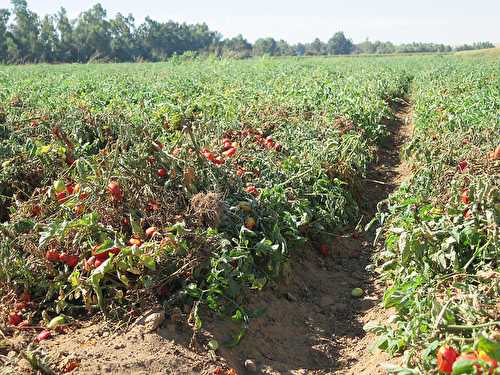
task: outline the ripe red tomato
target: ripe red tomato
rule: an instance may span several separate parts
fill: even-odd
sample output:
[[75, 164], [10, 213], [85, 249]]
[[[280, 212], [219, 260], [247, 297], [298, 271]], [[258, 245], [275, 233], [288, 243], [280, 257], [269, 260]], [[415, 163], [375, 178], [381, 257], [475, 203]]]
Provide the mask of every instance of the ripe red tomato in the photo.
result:
[[329, 255], [329, 248], [327, 244], [321, 244], [320, 246], [320, 250], [321, 254], [325, 257], [328, 257]]
[[219, 157], [217, 157], [213, 162], [214, 164], [218, 165], [222, 165], [226, 162], [224, 160]]
[[59, 254], [59, 261], [60, 261], [64, 263], [66, 263], [67, 260], [69, 256], [67, 253], [63, 252]]
[[60, 203], [64, 203], [67, 199], [67, 196], [65, 191], [61, 191], [63, 192], [56, 193], [56, 197], [57, 199]]
[[109, 183], [107, 188], [109, 193], [112, 195], [114, 199], [121, 199], [123, 195], [123, 193], [118, 183], [114, 181], [113, 181]]
[[38, 205], [34, 205], [31, 210], [31, 212], [32, 216], [36, 216], [35, 217], [40, 215], [42, 211], [41, 207]]
[[18, 326], [23, 320], [22, 315], [19, 315], [21, 314], [15, 312], [11, 312], [10, 314], [9, 312], [8, 320], [9, 324], [13, 325], [14, 326]]
[[458, 167], [461, 173], [462, 172], [468, 167], [468, 164], [466, 160], [462, 160], [458, 163]]
[[245, 190], [246, 192], [251, 194], [255, 196], [259, 195], [258, 194], [258, 191], [256, 187], [252, 185], [253, 186], [249, 186], [245, 188]]
[[164, 168], [160, 168], [159, 170], [158, 168], [157, 174], [158, 176], [163, 178], [167, 176], [168, 173], [166, 169]]
[[51, 332], [47, 330], [44, 330], [36, 336], [35, 341], [36, 342], [40, 342], [48, 339], [51, 338]]
[[147, 237], [151, 237], [157, 232], [157, 228], [154, 226], [147, 228], [145, 232], [145, 233]]
[[225, 141], [223, 144], [224, 150], [230, 149], [232, 147], [232, 143], [229, 141]]
[[95, 259], [101, 261], [101, 262], [107, 259], [109, 255], [108, 251], [105, 251], [101, 252], [93, 254], [95, 257]]
[[102, 260], [96, 259], [94, 264], [96, 268], [100, 266], [104, 261], [105, 260]]
[[278, 143], [277, 142], [274, 146], [275, 151], [280, 152], [282, 149], [282, 145]]
[[470, 202], [469, 194], [469, 190], [468, 189], [464, 189], [461, 195], [461, 201], [465, 204], [469, 204]]
[[223, 138], [222, 141], [222, 143], [231, 143], [231, 139], [227, 138]]
[[30, 303], [31, 301], [31, 295], [29, 291], [27, 290], [25, 290], [21, 295], [21, 300], [25, 303]]
[[48, 261], [53, 262], [59, 261], [60, 257], [60, 253], [56, 251], [52, 250], [50, 250], [46, 252], [46, 258]]
[[77, 265], [79, 261], [79, 257], [75, 255], [68, 255], [64, 263], [68, 265], [69, 267], [73, 268]]
[[66, 364], [63, 369], [64, 374], [65, 373], [68, 373], [79, 367], [79, 363], [76, 361], [72, 360], [67, 363]]
[[453, 366], [453, 363], [457, 360], [458, 354], [455, 349], [447, 345], [443, 345], [438, 349], [436, 356], [438, 366], [438, 370], [442, 373], [447, 374], [451, 374]]
[[114, 247], [110, 249], [109, 252], [110, 253], [114, 254], [115, 255], [119, 254], [121, 250], [119, 247]]
[[66, 185], [66, 190], [69, 195], [72, 195], [74, 192], [74, 185], [70, 183]]
[[227, 157], [233, 157], [235, 154], [237, 150], [235, 150], [237, 149], [232, 147], [227, 150], [228, 151], [223, 152], [223, 154]]

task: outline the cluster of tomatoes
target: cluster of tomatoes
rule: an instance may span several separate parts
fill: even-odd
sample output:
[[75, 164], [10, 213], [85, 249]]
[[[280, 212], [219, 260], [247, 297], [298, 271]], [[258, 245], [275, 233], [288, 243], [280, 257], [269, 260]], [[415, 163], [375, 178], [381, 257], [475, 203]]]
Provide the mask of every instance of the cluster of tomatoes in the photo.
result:
[[[225, 158], [233, 158], [235, 155], [239, 146], [236, 142], [232, 142], [229, 138], [224, 138], [222, 141], [223, 145], [223, 149], [222, 154]], [[202, 156], [203, 156], [208, 160], [216, 165], [221, 165], [225, 163], [225, 160], [221, 157], [216, 155], [205, 147], [201, 151]]]
[[[439, 348], [436, 355], [437, 363], [439, 372], [445, 374], [451, 374], [455, 363], [464, 360], [475, 362], [473, 361], [481, 361], [486, 364], [486, 366], [489, 370], [488, 374], [493, 374], [498, 367], [497, 361], [489, 356], [488, 354], [483, 351], [459, 353], [452, 347], [447, 345], [444, 345]], [[473, 365], [478, 375], [483, 374], [484, 367], [479, 363], [474, 363]]]
[[58, 180], [54, 182], [54, 189], [57, 200], [61, 203], [63, 203], [69, 199], [72, 195], [78, 195], [78, 198], [83, 201], [88, 198], [88, 193], [83, 191], [80, 184], [76, 184], [70, 183], [65, 184], [62, 180]]
[[61, 262], [67, 265], [72, 268], [76, 267], [79, 261], [79, 257], [75, 255], [70, 255], [64, 252], [59, 252], [55, 250], [48, 250], [46, 253], [46, 259], [50, 262]]
[[110, 249], [104, 250], [102, 249], [103, 245], [96, 245], [92, 248], [91, 255], [92, 256], [85, 261], [85, 269], [88, 270], [99, 267], [105, 260], [109, 258], [110, 254], [116, 255], [120, 253], [121, 249], [115, 246]]

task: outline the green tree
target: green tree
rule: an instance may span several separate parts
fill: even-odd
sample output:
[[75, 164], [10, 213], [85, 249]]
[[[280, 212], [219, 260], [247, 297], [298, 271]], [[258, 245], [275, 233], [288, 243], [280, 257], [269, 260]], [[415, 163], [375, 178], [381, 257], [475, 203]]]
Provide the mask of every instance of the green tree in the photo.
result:
[[306, 55], [325, 55], [327, 52], [325, 43], [324, 43], [318, 38], [317, 38], [311, 43], [306, 45], [305, 52]]
[[225, 39], [223, 49], [223, 54], [226, 56], [240, 58], [247, 58], [251, 56], [252, 52], [252, 45], [240, 34], [236, 37], [229, 39]]
[[14, 21], [10, 28], [12, 40], [9, 47], [10, 60], [20, 62], [34, 62], [38, 59], [40, 50], [39, 37], [39, 20], [37, 15], [28, 9], [26, 0], [12, 0]]
[[41, 23], [40, 32], [40, 45], [41, 51], [39, 57], [40, 61], [48, 62], [52, 62], [57, 59], [56, 50], [59, 41], [58, 40], [56, 29], [54, 25], [54, 20], [52, 16], [48, 16], [46, 15], [43, 19]]
[[7, 61], [7, 40], [8, 36], [7, 31], [7, 25], [10, 15], [10, 14], [9, 10], [5, 9], [0, 9], [0, 62], [3, 62]]
[[111, 57], [119, 61], [130, 61], [135, 59], [139, 52], [136, 47], [134, 18], [130, 13], [126, 18], [120, 13], [118, 13], [115, 18], [110, 21], [110, 28], [111, 38], [110, 49]]
[[336, 55], [344, 55], [349, 54], [353, 52], [354, 48], [352, 41], [346, 38], [343, 32], [337, 32], [329, 40], [327, 44], [327, 50], [329, 54]]
[[76, 48], [74, 44], [74, 38], [73, 34], [74, 30], [73, 23], [69, 19], [66, 10], [61, 7], [56, 16], [56, 25], [59, 36], [58, 41], [56, 48], [55, 54], [58, 61], [65, 62], [69, 62], [76, 61], [77, 57], [77, 53]]
[[266, 55], [273, 56], [276, 52], [277, 46], [276, 41], [272, 38], [268, 37], [270, 38], [261, 38], [256, 40], [253, 46], [253, 54], [257, 56], [261, 56]]
[[74, 31], [74, 39], [77, 49], [78, 60], [84, 62], [88, 61], [95, 58], [100, 59], [105, 58], [110, 56], [111, 33], [110, 30], [109, 23], [106, 19], [106, 12], [102, 6], [98, 3], [88, 10], [82, 13], [78, 19], [76, 27]]

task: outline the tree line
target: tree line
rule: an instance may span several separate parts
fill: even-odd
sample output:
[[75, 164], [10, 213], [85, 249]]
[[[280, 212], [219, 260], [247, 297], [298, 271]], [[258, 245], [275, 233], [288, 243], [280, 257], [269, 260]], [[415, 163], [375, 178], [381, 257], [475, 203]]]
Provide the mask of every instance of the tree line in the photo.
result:
[[371, 54], [433, 52], [445, 52], [495, 47], [492, 43], [484, 42], [454, 47], [442, 44], [426, 43], [416, 43], [396, 45], [390, 42], [370, 41], [355, 44], [341, 32], [336, 32], [326, 43], [317, 38], [310, 43], [299, 43], [292, 45], [283, 40], [276, 40], [270, 37], [258, 39], [252, 44], [241, 35], [225, 39], [219, 32], [211, 30], [205, 23], [197, 24], [178, 23], [173, 21], [160, 22], [147, 17], [143, 23], [136, 27], [133, 15], [124, 16], [120, 13], [110, 20], [105, 10], [100, 3], [81, 13], [76, 19], [70, 19], [65, 9], [61, 8], [56, 14], [41, 17], [29, 9], [26, 0], [11, 0], [11, 9], [0, 9], [0, 62], [7, 63], [117, 61], [162, 61], [174, 55], [191, 54], [210, 54], [220, 57], [244, 58], [263, 55], [280, 56]]

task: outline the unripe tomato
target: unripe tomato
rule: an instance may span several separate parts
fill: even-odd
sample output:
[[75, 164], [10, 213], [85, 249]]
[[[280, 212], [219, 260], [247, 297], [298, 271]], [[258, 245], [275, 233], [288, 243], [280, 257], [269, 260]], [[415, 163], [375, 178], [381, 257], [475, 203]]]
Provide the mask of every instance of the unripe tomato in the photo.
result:
[[447, 345], [443, 345], [438, 349], [436, 356], [438, 366], [438, 370], [442, 373], [446, 374], [450, 374], [452, 372], [453, 364], [456, 360], [458, 356], [458, 354], [455, 349]]
[[490, 371], [490, 374], [492, 374], [494, 370], [498, 368], [498, 362], [494, 359], [490, 357], [487, 353], [483, 351], [479, 351], [477, 354], [478, 359], [483, 361], [487, 363], [489, 367]]
[[252, 230], [255, 228], [256, 224], [256, 220], [252, 217], [247, 217], [244, 222], [244, 225], [247, 229]]
[[252, 208], [249, 202], [242, 201], [238, 203], [238, 207], [242, 212], [249, 213], [252, 211]]
[[56, 180], [54, 183], [54, 189], [56, 193], [60, 193], [64, 191], [66, 187], [63, 181], [61, 180]]

